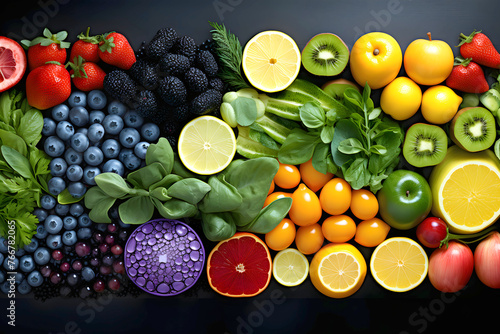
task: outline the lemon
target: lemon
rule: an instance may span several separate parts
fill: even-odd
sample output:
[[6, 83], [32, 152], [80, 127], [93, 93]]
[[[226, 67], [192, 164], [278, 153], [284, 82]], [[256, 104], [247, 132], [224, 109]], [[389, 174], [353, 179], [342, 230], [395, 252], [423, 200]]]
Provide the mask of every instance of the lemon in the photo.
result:
[[306, 257], [296, 249], [292, 248], [288, 248], [278, 252], [273, 261], [273, 277], [281, 284], [285, 286], [296, 286], [302, 283], [307, 278], [309, 270], [309, 263]]
[[468, 152], [455, 145], [449, 148], [443, 161], [434, 167], [429, 178], [429, 184], [431, 188], [433, 200], [431, 212], [446, 221], [450, 230], [454, 233], [470, 234], [478, 232], [493, 224], [500, 215], [500, 163], [491, 150], [486, 150], [479, 152]]
[[429, 87], [423, 94], [422, 97], [421, 112], [423, 116], [429, 123], [438, 124], [444, 124], [452, 120], [458, 110], [463, 98], [458, 95], [449, 87], [442, 85], [437, 85]]
[[301, 53], [295, 41], [285, 33], [278, 31], [263, 31], [249, 40], [245, 46], [242, 57], [242, 67], [245, 74], [251, 85], [260, 90], [266, 92], [277, 92], [285, 89], [294, 81], [298, 74], [301, 66]]
[[360, 289], [365, 279], [367, 268], [366, 262], [360, 251], [355, 247], [348, 243], [331, 243], [322, 247], [314, 256], [310, 265], [310, 275], [311, 281], [317, 290], [327, 296], [334, 298], [344, 298], [350, 296]]
[[420, 107], [422, 100], [422, 92], [419, 85], [409, 78], [405, 77], [398, 77], [388, 84], [381, 93], [380, 104], [382, 110], [396, 120], [400, 121], [408, 119], [416, 113]]
[[418, 243], [411, 239], [406, 237], [392, 237], [384, 241], [377, 246], [372, 254], [370, 262], [370, 271], [375, 280], [383, 287], [391, 291], [398, 292], [406, 292], [418, 286], [425, 278], [428, 271], [429, 261], [426, 252]]
[[236, 141], [234, 132], [229, 125], [217, 117], [205, 115], [197, 117], [186, 124], [181, 131], [178, 141], [178, 153], [182, 163], [192, 172], [202, 175], [207, 175], [214, 174], [221, 171], [228, 166], [235, 154], [236, 150]]

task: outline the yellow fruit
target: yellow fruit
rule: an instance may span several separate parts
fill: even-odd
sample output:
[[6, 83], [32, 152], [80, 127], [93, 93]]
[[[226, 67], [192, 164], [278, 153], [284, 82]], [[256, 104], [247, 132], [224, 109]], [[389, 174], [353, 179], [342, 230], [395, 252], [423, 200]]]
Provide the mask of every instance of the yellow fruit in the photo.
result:
[[454, 64], [454, 55], [452, 49], [446, 42], [438, 40], [432, 40], [430, 32], [427, 39], [417, 39], [410, 43], [405, 52], [404, 57], [404, 67], [407, 75], [418, 84], [430, 86], [439, 84], [446, 80], [452, 71]]
[[384, 87], [397, 77], [402, 66], [402, 52], [398, 43], [393, 37], [386, 33], [378, 32], [372, 32], [363, 35], [355, 42], [351, 50], [350, 59], [350, 66], [351, 72], [355, 80], [360, 86], [364, 87], [367, 82], [372, 89], [376, 89]]
[[451, 232], [456, 233], [469, 234], [479, 232], [494, 223], [500, 215], [500, 163], [491, 150], [486, 150], [479, 152], [468, 152], [455, 145], [449, 148], [443, 161], [434, 167], [430, 175], [429, 182], [432, 191], [433, 203], [431, 212], [446, 221]]
[[226, 123], [217, 117], [204, 115], [197, 117], [186, 124], [179, 135], [178, 146], [178, 153], [182, 163], [190, 170], [195, 173], [202, 175], [208, 175], [218, 173], [228, 166], [235, 154], [236, 150], [236, 142], [235, 135], [231, 127]]
[[458, 110], [463, 98], [458, 95], [449, 87], [442, 85], [438, 85], [430, 87], [424, 91], [422, 97], [421, 112], [423, 116], [429, 123], [436, 124], [444, 124], [452, 120]]
[[322, 227], [318, 223], [310, 225], [301, 226], [297, 229], [295, 239], [295, 244], [298, 250], [303, 254], [308, 255], [316, 253], [323, 245], [324, 241], [324, 237], [322, 233]]
[[291, 220], [296, 224], [300, 226], [306, 226], [314, 224], [318, 222], [321, 218], [322, 214], [322, 210], [320, 202], [317, 195], [311, 190], [303, 183], [300, 183], [296, 190], [292, 193], [292, 204], [290, 209], [288, 213]]
[[359, 250], [349, 243], [330, 243], [321, 248], [314, 256], [310, 264], [310, 270], [309, 274], [312, 282], [316, 289], [328, 297], [337, 298], [344, 298], [350, 296], [360, 289], [366, 276], [367, 267], [365, 259]]
[[408, 119], [414, 115], [420, 107], [422, 100], [422, 91], [419, 85], [418, 85], [412, 80], [406, 77], [398, 77], [388, 84], [382, 91], [380, 99], [380, 105], [382, 110], [396, 120], [400, 121]]
[[370, 269], [373, 277], [381, 286], [391, 291], [398, 292], [403, 292], [411, 290], [420, 284], [426, 277], [428, 270], [428, 258], [426, 252], [418, 243], [411, 239], [406, 237], [392, 237], [384, 241], [377, 246], [372, 254], [370, 262]]
[[278, 252], [273, 261], [273, 277], [281, 284], [285, 286], [296, 286], [304, 282], [308, 275], [309, 271], [309, 263], [307, 258], [300, 252], [296, 249], [292, 248], [288, 248]]
[[267, 92], [275, 92], [283, 90], [289, 86], [296, 78], [301, 67], [301, 53], [295, 41], [289, 36], [279, 31], [264, 31], [251, 38], [245, 46], [242, 57], [242, 67], [245, 74], [251, 85], [260, 90]]

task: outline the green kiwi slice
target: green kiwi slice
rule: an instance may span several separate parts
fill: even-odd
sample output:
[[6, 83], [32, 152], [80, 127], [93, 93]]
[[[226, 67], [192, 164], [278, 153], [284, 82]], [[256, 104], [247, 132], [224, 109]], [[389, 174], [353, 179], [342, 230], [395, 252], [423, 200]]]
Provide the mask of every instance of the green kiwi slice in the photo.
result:
[[314, 75], [323, 76], [334, 76], [340, 74], [347, 66], [349, 58], [349, 49], [342, 39], [337, 35], [330, 33], [321, 33], [311, 38], [302, 51], [302, 64], [307, 71]]
[[467, 107], [459, 110], [452, 120], [450, 126], [450, 137], [453, 142], [466, 151], [473, 152], [481, 151], [487, 149], [493, 145], [496, 137], [496, 123], [494, 117], [490, 111], [482, 107]]
[[417, 168], [437, 165], [443, 160], [446, 154], [448, 145], [448, 139], [445, 131], [440, 126], [424, 123], [415, 123], [407, 130], [403, 146], [403, 155], [407, 162]]

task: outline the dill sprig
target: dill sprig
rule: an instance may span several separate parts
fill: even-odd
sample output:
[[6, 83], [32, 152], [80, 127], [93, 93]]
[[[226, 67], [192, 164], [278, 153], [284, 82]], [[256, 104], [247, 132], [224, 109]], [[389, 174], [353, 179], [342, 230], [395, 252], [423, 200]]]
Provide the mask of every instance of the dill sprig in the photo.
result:
[[215, 45], [214, 49], [219, 60], [220, 69], [218, 75], [230, 88], [237, 90], [251, 87], [244, 78], [241, 67], [242, 61], [242, 47], [236, 35], [232, 34], [224, 25], [212, 22], [208, 23], [214, 28], [211, 32], [213, 41]]

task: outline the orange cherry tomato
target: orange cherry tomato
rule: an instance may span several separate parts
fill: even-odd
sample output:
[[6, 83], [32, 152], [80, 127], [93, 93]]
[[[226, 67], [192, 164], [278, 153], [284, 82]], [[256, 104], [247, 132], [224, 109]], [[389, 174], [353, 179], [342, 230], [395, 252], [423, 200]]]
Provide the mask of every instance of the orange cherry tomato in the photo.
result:
[[325, 184], [321, 190], [319, 197], [322, 209], [327, 213], [331, 215], [339, 215], [345, 213], [349, 209], [351, 202], [351, 187], [344, 179], [337, 177], [332, 179]]
[[278, 251], [282, 250], [287, 248], [294, 242], [296, 234], [296, 227], [294, 223], [288, 218], [284, 218], [274, 229], [269, 232], [265, 234], [265, 241], [268, 247], [273, 250]]
[[338, 215], [334, 216], [331, 216], [325, 219], [322, 224], [322, 231], [324, 236], [328, 241], [336, 243], [342, 243], [346, 242], [350, 240], [355, 236], [356, 232], [356, 224], [352, 218], [346, 215]]
[[318, 223], [310, 225], [299, 227], [296, 233], [295, 242], [298, 250], [302, 253], [306, 255], [312, 254], [318, 251], [322, 246], [324, 242], [324, 237], [322, 233], [321, 227]]
[[323, 213], [318, 196], [303, 183], [301, 183], [293, 193], [292, 196], [292, 204], [288, 214], [291, 220], [296, 224], [300, 226], [305, 226], [314, 224], [318, 222], [321, 218]]
[[296, 166], [288, 164], [284, 164], [280, 163], [279, 168], [277, 172], [274, 177], [274, 181], [275, 185], [281, 188], [285, 189], [289, 189], [294, 188], [300, 184], [301, 178], [299, 170]]
[[378, 218], [374, 218], [362, 221], [358, 224], [354, 240], [359, 244], [366, 247], [375, 247], [385, 240], [389, 232], [391, 227], [385, 222]]
[[364, 189], [360, 189], [358, 190], [354, 190], [352, 191], [350, 208], [353, 215], [362, 220], [367, 220], [375, 217], [378, 212], [379, 208], [379, 204], [377, 199], [375, 195], [371, 191]]
[[333, 174], [328, 172], [324, 174], [318, 171], [313, 167], [312, 162], [312, 158], [310, 160], [304, 163], [300, 164], [299, 169], [302, 180], [312, 191], [316, 192], [320, 190], [327, 182], [333, 178]]
[[275, 183], [273, 179], [270, 186], [270, 187], [268, 191], [268, 195], [272, 193], [273, 192], [275, 188]]
[[284, 192], [281, 192], [277, 191], [279, 192], [274, 192], [268, 195], [265, 200], [264, 203], [263, 207], [265, 207], [275, 200], [280, 198], [287, 197], [293, 198], [291, 193]]

